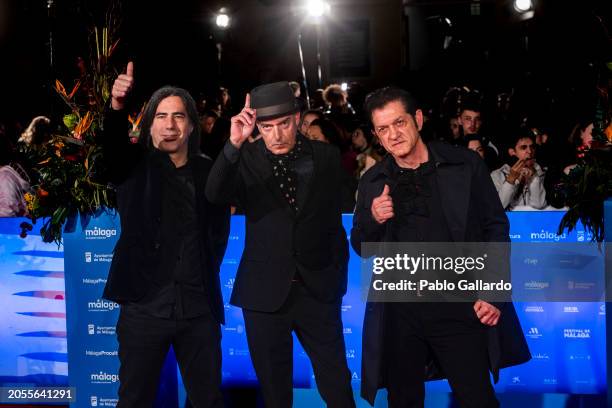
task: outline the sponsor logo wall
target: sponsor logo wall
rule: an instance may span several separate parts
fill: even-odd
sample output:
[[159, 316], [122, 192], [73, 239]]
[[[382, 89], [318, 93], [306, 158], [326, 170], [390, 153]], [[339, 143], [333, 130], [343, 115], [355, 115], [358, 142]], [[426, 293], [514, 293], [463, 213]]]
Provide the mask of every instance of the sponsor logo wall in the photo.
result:
[[69, 376], [71, 385], [77, 387], [78, 399], [72, 406], [81, 407], [95, 406], [100, 407], [117, 405], [118, 375], [118, 347], [116, 339], [116, 323], [119, 312], [119, 305], [102, 298], [102, 294], [106, 281], [114, 247], [120, 233], [118, 219], [104, 215], [90, 220], [89, 224], [83, 228], [77, 227], [75, 231], [64, 236], [66, 276], [68, 345], [69, 355]]
[[[73, 406], [116, 406], [118, 385], [118, 358], [115, 326], [119, 311], [118, 305], [101, 298], [114, 247], [120, 233], [118, 219], [105, 215], [93, 219], [83, 230], [79, 227], [65, 238], [66, 301], [69, 383], [78, 389], [78, 402]], [[498, 392], [508, 391], [582, 393], [602, 393], [606, 390], [605, 351], [605, 308], [603, 302], [522, 302], [515, 305], [534, 359], [527, 364], [503, 370], [496, 388]], [[228, 247], [221, 271], [221, 282], [224, 299], [227, 324], [223, 327], [223, 380], [226, 385], [253, 385], [256, 381], [249, 354], [241, 310], [228, 304], [244, 243], [244, 217], [233, 217]], [[343, 302], [342, 310], [348, 362], [355, 389], [360, 386], [361, 341], [364, 306], [361, 296], [360, 260], [351, 249], [349, 287]], [[508, 212], [511, 223], [511, 237], [514, 242], [578, 242], [591, 239], [585, 231], [578, 230], [558, 237], [555, 231], [563, 212]], [[294, 376], [297, 387], [315, 387], [312, 368], [297, 339], [295, 343]], [[182, 405], [184, 392], [177, 394], [177, 371], [171, 355], [165, 367], [164, 380], [170, 385], [163, 388], [175, 396], [164, 397], [175, 402], [168, 406]], [[539, 276], [524, 282], [524, 290], [531, 292], [546, 291], [551, 285], [551, 277]], [[427, 384], [430, 390], [449, 391], [448, 385], [444, 380]], [[352, 216], [347, 215], [342, 219], [348, 235], [352, 224]], [[574, 282], [575, 289], [586, 282]], [[0, 311], [2, 317], [8, 311]], [[2, 361], [14, 357], [2, 357]]]

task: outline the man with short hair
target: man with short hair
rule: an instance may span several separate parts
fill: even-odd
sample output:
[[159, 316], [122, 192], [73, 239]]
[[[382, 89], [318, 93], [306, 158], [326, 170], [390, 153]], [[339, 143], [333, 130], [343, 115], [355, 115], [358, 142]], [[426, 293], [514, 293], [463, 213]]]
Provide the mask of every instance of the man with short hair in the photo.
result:
[[477, 135], [480, 137], [484, 151], [483, 155], [485, 162], [490, 170], [496, 169], [500, 163], [499, 159], [500, 151], [487, 135], [481, 133], [482, 122], [481, 111], [479, 104], [469, 99], [464, 104], [463, 102], [457, 121], [461, 128], [464, 142], [467, 138], [473, 135]]
[[[231, 136], [215, 163], [206, 188], [207, 198], [219, 204], [237, 204], [244, 209], [246, 221], [245, 247], [237, 274], [230, 303], [243, 309], [247, 338], [252, 360], [267, 408], [288, 408], [292, 406], [293, 388], [293, 358], [292, 333], [296, 334], [312, 363], [318, 390], [328, 407], [354, 407], [350, 374], [346, 360], [341, 313], [342, 298], [346, 291], [347, 279], [348, 246], [341, 216], [341, 171], [339, 150], [331, 145], [309, 140], [298, 132], [300, 117], [299, 107], [287, 81], [258, 86], [246, 96], [245, 105], [241, 112], [232, 118]], [[245, 143], [257, 125], [262, 138], [252, 143]]]
[[[389, 154], [364, 174], [360, 181], [351, 237], [351, 245], [362, 256], [362, 242], [507, 242], [509, 238], [509, 224], [483, 161], [466, 150], [440, 142], [425, 143], [419, 133], [423, 125], [423, 114], [410, 94], [398, 88], [388, 87], [373, 92], [366, 98], [365, 109], [371, 119], [375, 133]], [[373, 405], [378, 387], [387, 387], [389, 407], [422, 407], [424, 403], [424, 381], [433, 377], [432, 367], [448, 379], [454, 394], [462, 407], [486, 408], [499, 406], [489, 376], [489, 370], [497, 377], [499, 368], [527, 361], [530, 357], [512, 303], [489, 303], [478, 299], [474, 302], [454, 303], [394, 303], [368, 302], [363, 327], [362, 397]], [[500, 343], [516, 353], [508, 352]]]
[[508, 152], [511, 161], [491, 173], [491, 177], [499, 195], [500, 200], [504, 209], [511, 210], [518, 206], [525, 206], [540, 210], [547, 206], [544, 182], [545, 172], [535, 159], [536, 151], [535, 137], [530, 129], [524, 128], [513, 131]]
[[476, 107], [476, 105], [464, 105], [458, 117], [458, 124], [462, 127], [464, 136], [474, 134], [478, 134], [480, 130], [482, 124], [480, 108]]
[[112, 88], [111, 106], [105, 117], [102, 145], [111, 180], [117, 187], [117, 199], [121, 225], [121, 235], [117, 243], [103, 296], [121, 305], [117, 329], [120, 362], [118, 407], [151, 407], [154, 403], [162, 367], [170, 346], [173, 347], [189, 399], [194, 407], [223, 407], [221, 391], [221, 336], [220, 325], [225, 321], [218, 273], [226, 247], [229, 231], [229, 207], [212, 204], [205, 198], [204, 191], [211, 165], [210, 161], [200, 156], [200, 127], [195, 102], [185, 89], [170, 87], [159, 88], [152, 96], [143, 115], [141, 136], [137, 144], [131, 144], [128, 136], [126, 102], [134, 83], [133, 65], [130, 61], [125, 74], [119, 75]]

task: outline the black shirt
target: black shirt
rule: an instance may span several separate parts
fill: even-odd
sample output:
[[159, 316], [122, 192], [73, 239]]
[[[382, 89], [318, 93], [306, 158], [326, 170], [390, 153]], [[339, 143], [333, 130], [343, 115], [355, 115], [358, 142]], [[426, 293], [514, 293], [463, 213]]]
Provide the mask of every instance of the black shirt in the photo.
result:
[[192, 170], [189, 163], [177, 169], [169, 159], [162, 164], [162, 205], [161, 228], [161, 247], [165, 254], [154, 275], [152, 290], [142, 299], [134, 305], [146, 313], [157, 317], [186, 319], [196, 317], [208, 313], [209, 309], [202, 282], [201, 239], [198, 227], [198, 217], [196, 209], [196, 196]]
[[390, 225], [393, 241], [400, 242], [451, 242], [452, 238], [444, 215], [436, 181], [436, 166], [430, 161], [422, 164], [415, 169], [408, 169], [399, 167], [394, 160], [388, 160], [389, 172], [396, 183], [390, 194], [393, 200], [395, 216]]

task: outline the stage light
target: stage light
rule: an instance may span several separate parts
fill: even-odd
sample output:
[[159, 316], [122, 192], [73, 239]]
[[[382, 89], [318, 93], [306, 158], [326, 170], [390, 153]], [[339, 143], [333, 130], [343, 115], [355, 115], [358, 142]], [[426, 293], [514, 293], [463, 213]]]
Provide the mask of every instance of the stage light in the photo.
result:
[[229, 17], [226, 13], [222, 11], [216, 17], [216, 18], [215, 22], [218, 28], [224, 29], [228, 27], [230, 22], [230, 18]]
[[328, 12], [329, 12], [330, 8], [329, 4], [324, 1], [320, 0], [309, 0], [306, 5], [306, 9], [309, 15], [314, 18], [319, 18]]
[[348, 84], [346, 82], [342, 82], [344, 83], [341, 83], [341, 87], [342, 91], [347, 91], [348, 87]]
[[531, 0], [515, 0], [514, 3], [514, 8], [517, 12], [522, 13], [529, 11], [533, 8], [533, 4]]

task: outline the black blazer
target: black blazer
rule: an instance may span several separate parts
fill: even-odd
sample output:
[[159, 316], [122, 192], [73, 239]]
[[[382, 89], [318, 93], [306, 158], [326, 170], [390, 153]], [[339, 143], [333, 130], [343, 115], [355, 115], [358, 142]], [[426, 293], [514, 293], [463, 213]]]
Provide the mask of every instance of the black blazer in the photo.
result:
[[[436, 165], [436, 179], [445, 217], [453, 242], [509, 242], [509, 223], [484, 161], [474, 153], [467, 149], [439, 142], [431, 142], [427, 144], [430, 155], [429, 159]], [[388, 154], [383, 161], [375, 165], [363, 175], [359, 184], [357, 201], [351, 234], [351, 243], [355, 251], [364, 257], [371, 254], [362, 254], [361, 243], [391, 241], [386, 226], [390, 222], [380, 225], [371, 216], [371, 204], [374, 198], [381, 194], [386, 183], [393, 191], [394, 183], [387, 170], [387, 161], [394, 159]], [[524, 363], [531, 358], [513, 303], [495, 303], [502, 312], [497, 326], [488, 328], [488, 352], [491, 371], [497, 383], [500, 368]], [[384, 359], [381, 352], [384, 335], [384, 303], [367, 302], [364, 319], [363, 332], [362, 377], [361, 396], [373, 405], [377, 390], [385, 386], [384, 371]], [[443, 377], [440, 368], [431, 360], [425, 370], [427, 379], [438, 379]]]
[[[162, 165], [172, 165], [168, 155], [155, 149], [148, 151], [141, 144], [130, 144], [126, 128], [127, 118], [126, 113], [109, 110], [105, 118], [103, 139], [101, 143], [108, 167], [111, 181], [117, 185], [117, 201], [121, 224], [121, 235], [116, 245], [104, 293], [104, 298], [120, 303], [137, 301], [146, 295], [157, 268], [167, 254], [161, 242], [162, 181], [161, 176]], [[203, 286], [213, 314], [219, 323], [224, 323], [224, 311], [219, 278], [219, 269], [225, 252], [229, 231], [229, 207], [210, 204], [204, 195], [205, 185], [210, 171], [211, 161], [199, 156], [188, 158], [192, 168], [196, 194], [196, 208], [202, 240], [201, 257]]]
[[218, 204], [237, 203], [245, 210], [246, 226], [245, 247], [238, 270], [231, 299], [231, 304], [250, 310], [272, 312], [280, 308], [288, 296], [296, 271], [312, 294], [322, 302], [338, 302], [347, 290], [348, 244], [341, 217], [341, 165], [339, 151], [328, 144], [303, 140], [311, 146], [314, 168], [308, 185], [297, 187], [307, 189], [303, 203], [298, 203], [299, 212], [295, 214], [282, 195], [272, 171], [271, 165], [264, 152], [263, 139], [253, 143], [246, 143], [242, 146], [239, 161], [233, 164], [226, 158], [225, 152], [221, 152], [214, 164], [206, 188], [206, 195], [210, 201]]

